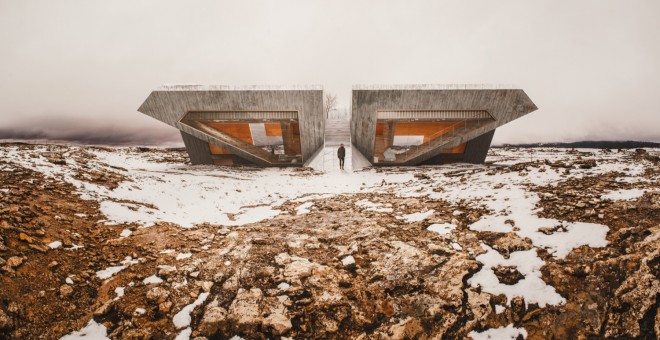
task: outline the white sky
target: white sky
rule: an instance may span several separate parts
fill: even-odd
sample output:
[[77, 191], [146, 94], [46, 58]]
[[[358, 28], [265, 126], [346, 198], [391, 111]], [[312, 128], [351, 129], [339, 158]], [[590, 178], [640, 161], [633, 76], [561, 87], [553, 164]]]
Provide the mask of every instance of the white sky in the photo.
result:
[[491, 83], [516, 84], [525, 91], [540, 109], [497, 130], [494, 143], [538, 142], [589, 140], [635, 140], [660, 141], [660, 111], [655, 101], [660, 91], [660, 1], [562, 0], [358, 1], [354, 0], [246, 1], [120, 1], [64, 0], [52, 1], [0, 0], [0, 134], [33, 136], [40, 130], [46, 138], [89, 135], [99, 139], [135, 140], [150, 143], [181, 143], [178, 131], [136, 111], [152, 90], [163, 84], [318, 84], [339, 95], [341, 105], [349, 104], [351, 84], [411, 84]]

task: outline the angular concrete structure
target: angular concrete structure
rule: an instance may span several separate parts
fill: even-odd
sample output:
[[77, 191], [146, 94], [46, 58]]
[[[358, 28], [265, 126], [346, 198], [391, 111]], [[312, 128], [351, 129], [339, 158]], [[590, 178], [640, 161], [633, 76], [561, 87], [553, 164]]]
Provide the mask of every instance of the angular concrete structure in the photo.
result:
[[538, 109], [523, 90], [510, 86], [468, 85], [360, 85], [353, 87], [352, 98], [352, 120], [351, 124], [352, 142], [359, 151], [375, 165], [405, 165], [440, 164], [456, 162], [483, 163], [496, 128]]
[[251, 164], [263, 166], [302, 166], [323, 145], [324, 137], [323, 90], [321, 86], [294, 86], [290, 87], [256, 86], [235, 87], [229, 86], [164, 86], [152, 92], [138, 110], [143, 113], [166, 123], [180, 130], [185, 145], [193, 164], [211, 164], [222, 165]]

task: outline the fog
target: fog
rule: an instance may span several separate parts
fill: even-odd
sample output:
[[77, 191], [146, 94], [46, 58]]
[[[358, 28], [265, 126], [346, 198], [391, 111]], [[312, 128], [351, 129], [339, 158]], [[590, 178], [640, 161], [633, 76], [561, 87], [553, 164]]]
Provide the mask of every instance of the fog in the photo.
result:
[[99, 144], [182, 145], [177, 130], [136, 111], [153, 89], [164, 84], [280, 85], [319, 84], [339, 97], [340, 106], [348, 106], [352, 84], [514, 84], [526, 91], [539, 110], [496, 130], [494, 143], [558, 142], [584, 140], [640, 140], [660, 142], [660, 113], [654, 100], [660, 89], [659, 1], [566, 0], [516, 1], [469, 0], [465, 1], [174, 1], [0, 1], [0, 138], [62, 140]]

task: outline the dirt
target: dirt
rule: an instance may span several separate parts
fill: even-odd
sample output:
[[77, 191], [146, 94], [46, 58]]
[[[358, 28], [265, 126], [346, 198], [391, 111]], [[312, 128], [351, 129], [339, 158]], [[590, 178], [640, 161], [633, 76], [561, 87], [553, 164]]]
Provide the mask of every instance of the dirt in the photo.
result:
[[[209, 296], [191, 312], [192, 338], [222, 339], [238, 335], [246, 339], [297, 338], [395, 339], [462, 338], [472, 332], [514, 324], [527, 330], [527, 339], [610, 338], [658, 338], [660, 294], [660, 194], [657, 190], [632, 201], [615, 201], [598, 198], [606, 190], [633, 188], [634, 184], [617, 182], [618, 173], [560, 180], [555, 185], [528, 188], [541, 196], [539, 216], [571, 221], [607, 224], [609, 245], [601, 248], [578, 247], [562, 260], [538, 250], [546, 264], [541, 269], [544, 280], [566, 299], [565, 305], [540, 307], [515, 297], [503, 313], [496, 313], [496, 305], [507, 305], [506, 297], [484, 292], [466, 283], [483, 265], [474, 258], [483, 253], [482, 242], [504, 255], [533, 248], [531, 242], [512, 233], [477, 232], [467, 228], [487, 211], [477, 202], [454, 203], [426, 198], [404, 198], [396, 195], [361, 193], [314, 200], [310, 214], [296, 215], [297, 203], [288, 201], [279, 208], [288, 212], [263, 222], [230, 228], [205, 224], [187, 230], [171, 223], [161, 223], [145, 229], [132, 224], [110, 225], [98, 222], [103, 219], [97, 201], [83, 200], [72, 185], [4, 160], [0, 162], [0, 183], [9, 190], [0, 193], [0, 337], [14, 339], [56, 339], [84, 327], [91, 318], [105, 326], [110, 339], [173, 339], [184, 327], [177, 329], [172, 319], [183, 309], [204, 294]], [[456, 230], [444, 235], [426, 230], [427, 222], [405, 222], [390, 213], [375, 212], [354, 204], [365, 199], [375, 203], [389, 203], [399, 213], [433, 210], [433, 220], [456, 224]], [[494, 173], [514, 172], [549, 164], [569, 171], [588, 170], [595, 164], [575, 158], [575, 162], [527, 162], [500, 168], [486, 168]], [[89, 167], [75, 178], [112, 189], [127, 179], [120, 171], [100, 173]], [[511, 286], [524, 277], [514, 266], [493, 268], [500, 282]], [[67, 154], [65, 149], [55, 149], [48, 156], [54, 164], [73, 161], [84, 162], [92, 153]], [[108, 279], [100, 279], [96, 272], [119, 265], [129, 257], [136, 262]], [[186, 162], [180, 151], [143, 151], [168, 153], [167, 161]], [[659, 172], [650, 161], [644, 176], [653, 179]], [[146, 284], [142, 281], [155, 274], [164, 282]], [[303, 169], [295, 175], [313, 176], [316, 172]], [[52, 250], [49, 243], [62, 239], [62, 246]], [[130, 237], [119, 237], [124, 229], [132, 230]], [[418, 181], [429, 180], [421, 169]], [[180, 253], [190, 253], [191, 257], [177, 260]], [[469, 173], [451, 173], [447, 176], [469, 176]], [[659, 188], [658, 183], [646, 183], [649, 188]], [[124, 286], [123, 297], [115, 291]]]

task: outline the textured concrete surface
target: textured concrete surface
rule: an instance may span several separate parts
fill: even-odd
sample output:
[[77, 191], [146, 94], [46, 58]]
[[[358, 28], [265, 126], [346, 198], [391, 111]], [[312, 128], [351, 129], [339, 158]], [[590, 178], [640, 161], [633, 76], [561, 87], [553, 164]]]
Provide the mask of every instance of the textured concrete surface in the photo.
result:
[[[283, 87], [261, 86], [234, 87], [228, 86], [192, 86], [165, 86], [153, 91], [140, 107], [138, 111], [162, 121], [203, 142], [209, 142], [232, 151], [239, 156], [259, 165], [272, 165], [261, 157], [257, 157], [233, 145], [229, 142], [181, 122], [182, 118], [189, 112], [219, 111], [246, 112], [271, 111], [296, 111], [300, 125], [302, 154], [304, 163], [323, 145], [324, 126], [323, 103], [323, 91], [321, 86], [301, 86]], [[198, 146], [189, 150], [194, 153], [203, 152]], [[191, 159], [203, 159], [201, 155], [191, 155]]]
[[[492, 122], [482, 123], [463, 133], [452, 140], [438, 143], [438, 147], [422, 157], [419, 157], [407, 165], [418, 164], [438, 155], [445, 150], [483, 135], [502, 125], [536, 110], [537, 108], [524, 91], [510, 86], [464, 85], [361, 85], [353, 87], [352, 98], [352, 122], [351, 129], [353, 145], [363, 153], [367, 159], [373, 160], [374, 152], [374, 141], [378, 111], [467, 110], [483, 110], [488, 112], [493, 118]], [[481, 157], [467, 155], [467, 158], [476, 159]]]

